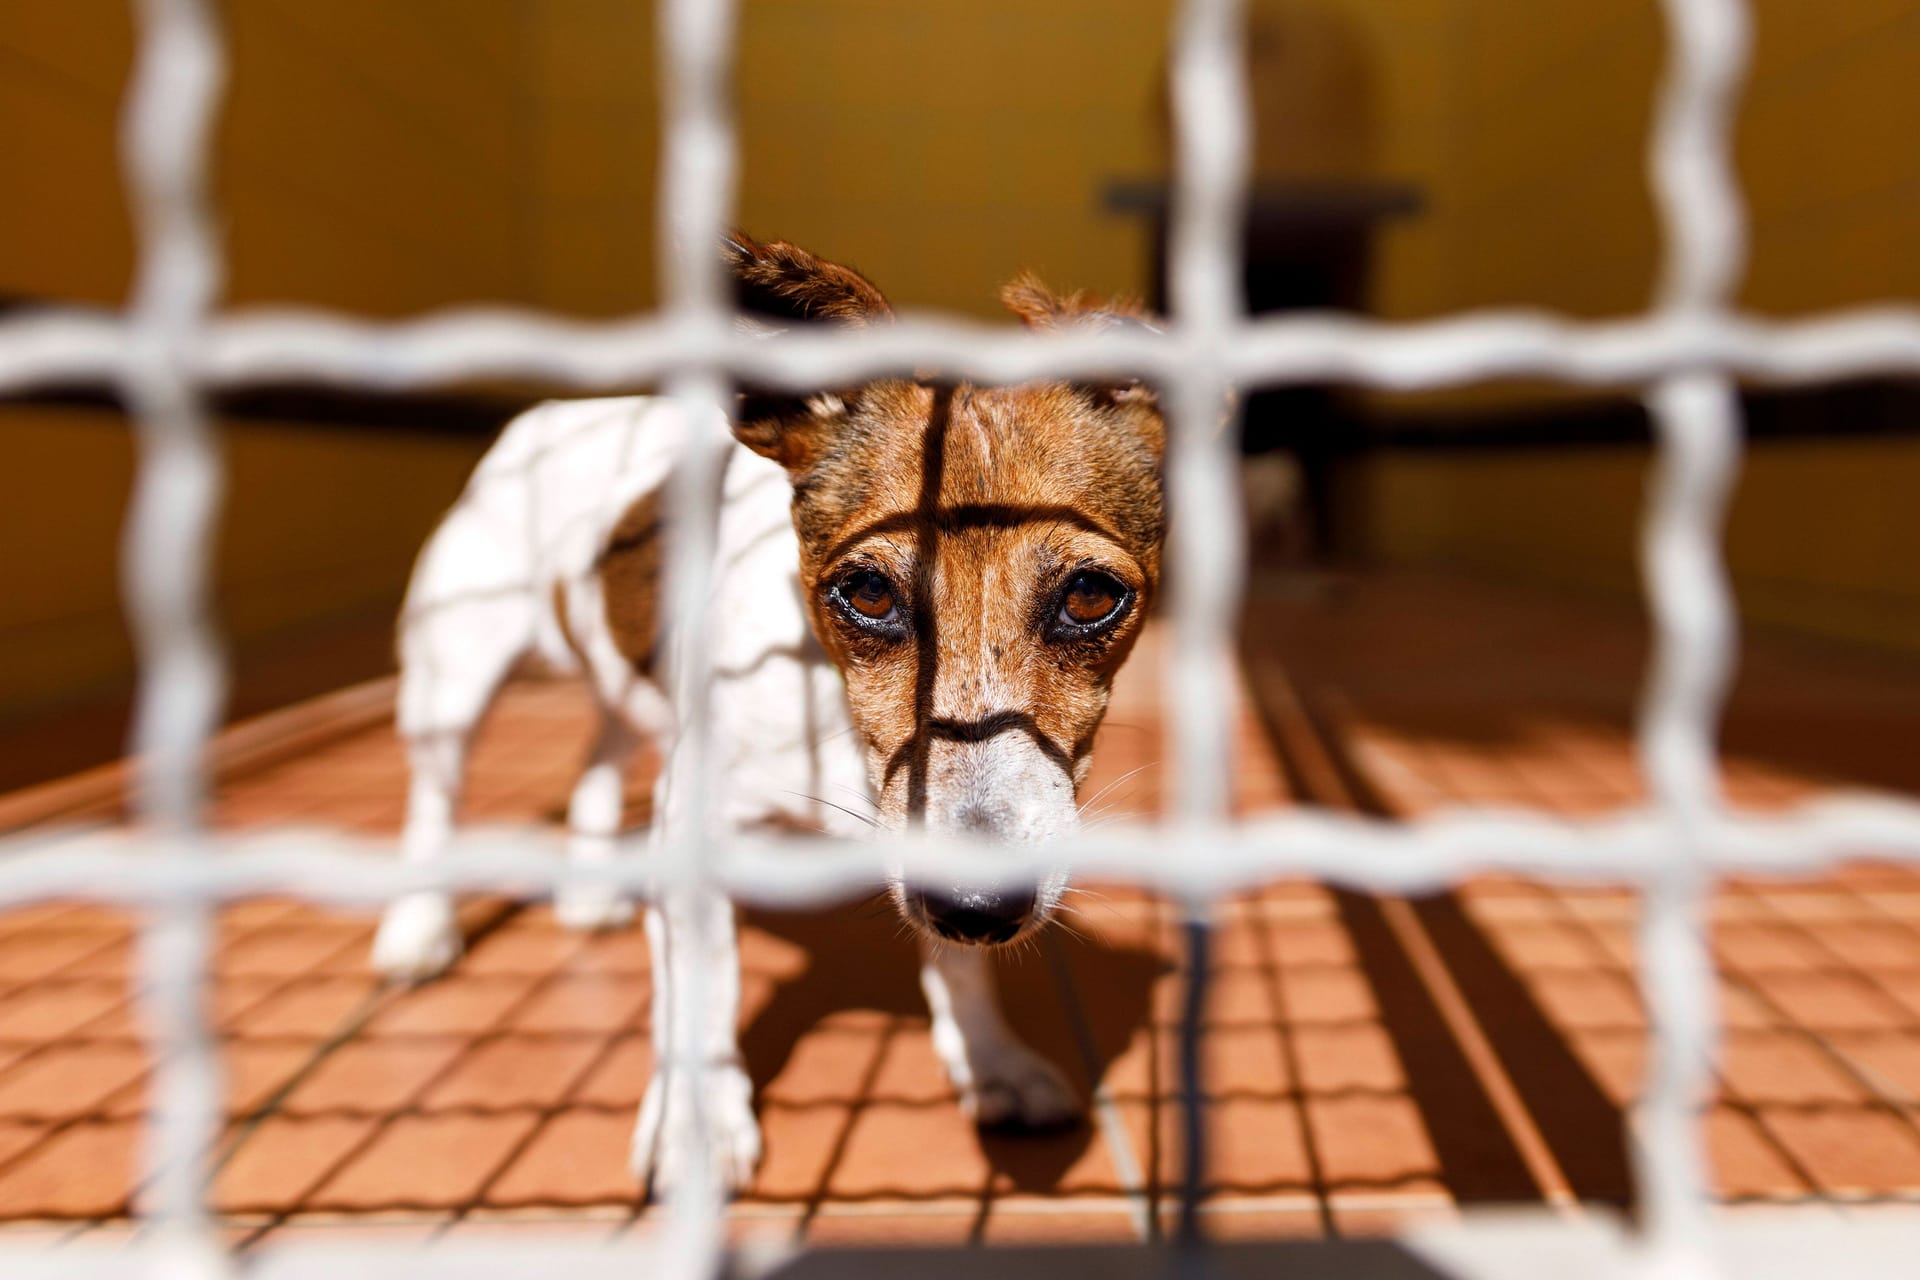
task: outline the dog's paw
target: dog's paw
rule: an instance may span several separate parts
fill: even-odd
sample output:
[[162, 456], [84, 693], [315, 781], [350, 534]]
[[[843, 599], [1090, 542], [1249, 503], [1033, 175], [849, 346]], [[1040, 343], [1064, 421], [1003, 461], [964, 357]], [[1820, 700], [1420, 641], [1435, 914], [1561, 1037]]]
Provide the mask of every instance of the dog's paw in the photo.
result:
[[958, 1083], [962, 1109], [980, 1128], [1045, 1130], [1066, 1127], [1078, 1121], [1085, 1110], [1077, 1093], [1058, 1068], [1037, 1053], [1016, 1041], [1007, 1041], [971, 1064], [970, 1080]]
[[635, 913], [632, 901], [599, 885], [561, 886], [556, 892], [553, 903], [554, 916], [565, 928], [586, 932], [610, 930], [624, 927], [632, 922]]
[[420, 982], [445, 972], [461, 954], [463, 941], [451, 899], [441, 893], [413, 893], [394, 900], [384, 913], [372, 947], [372, 968], [390, 979]]
[[694, 1121], [691, 1090], [698, 1087], [706, 1116], [710, 1176], [728, 1193], [749, 1184], [761, 1157], [761, 1134], [752, 1106], [752, 1083], [738, 1064], [710, 1066], [696, 1073], [657, 1070], [643, 1098], [631, 1150], [631, 1166], [637, 1179], [658, 1199], [692, 1176], [694, 1156], [703, 1138]]

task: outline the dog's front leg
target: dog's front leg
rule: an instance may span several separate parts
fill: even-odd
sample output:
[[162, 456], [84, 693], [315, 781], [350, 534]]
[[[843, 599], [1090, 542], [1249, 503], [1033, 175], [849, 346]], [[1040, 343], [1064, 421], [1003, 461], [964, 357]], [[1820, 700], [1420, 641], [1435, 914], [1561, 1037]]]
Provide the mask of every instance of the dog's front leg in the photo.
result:
[[707, 1143], [710, 1173], [726, 1190], [743, 1186], [751, 1179], [761, 1154], [761, 1137], [752, 1106], [752, 1085], [739, 1051], [737, 1033], [740, 985], [734, 907], [724, 895], [705, 890], [671, 890], [645, 913], [655, 985], [651, 1020], [656, 1066], [641, 1106], [632, 1147], [632, 1165], [637, 1177], [660, 1193], [690, 1177], [701, 1142]]
[[928, 942], [923, 943], [922, 986], [930, 1005], [932, 1042], [960, 1096], [963, 1109], [981, 1127], [1052, 1128], [1077, 1120], [1083, 1110], [1079, 1098], [1060, 1070], [1016, 1037], [999, 1008], [989, 952], [980, 948]]

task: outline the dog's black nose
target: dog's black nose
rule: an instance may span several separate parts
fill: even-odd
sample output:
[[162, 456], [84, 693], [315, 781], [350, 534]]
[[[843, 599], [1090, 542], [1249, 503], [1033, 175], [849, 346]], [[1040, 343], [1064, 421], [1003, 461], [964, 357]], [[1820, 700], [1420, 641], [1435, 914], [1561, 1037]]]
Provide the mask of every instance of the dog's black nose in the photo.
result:
[[1031, 913], [1035, 903], [1035, 894], [1029, 890], [1000, 891], [986, 890], [967, 890], [950, 894], [931, 891], [921, 892], [920, 899], [927, 921], [934, 931], [951, 940], [979, 944], [994, 944], [1008, 941], [1016, 935]]

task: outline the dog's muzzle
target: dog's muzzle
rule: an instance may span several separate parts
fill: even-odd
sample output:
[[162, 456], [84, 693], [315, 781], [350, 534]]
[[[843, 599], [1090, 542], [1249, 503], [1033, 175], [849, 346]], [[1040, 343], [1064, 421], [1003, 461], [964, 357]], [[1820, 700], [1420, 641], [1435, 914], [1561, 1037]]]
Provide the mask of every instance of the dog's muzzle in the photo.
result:
[[1033, 913], [1037, 897], [1032, 890], [969, 890], [950, 893], [919, 891], [913, 895], [929, 928], [942, 937], [953, 941], [978, 945], [994, 945], [1010, 941], [1019, 933]]

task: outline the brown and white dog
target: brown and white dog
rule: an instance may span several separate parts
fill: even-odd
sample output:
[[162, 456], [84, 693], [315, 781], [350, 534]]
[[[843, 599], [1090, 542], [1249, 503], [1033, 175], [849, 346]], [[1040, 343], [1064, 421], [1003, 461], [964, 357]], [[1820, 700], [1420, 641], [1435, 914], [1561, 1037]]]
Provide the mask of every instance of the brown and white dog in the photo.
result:
[[[1012, 844], [1036, 844], [1074, 829], [1095, 730], [1158, 586], [1165, 422], [1145, 388], [1046, 383], [1001, 387], [890, 379], [804, 398], [742, 396], [725, 476], [709, 637], [719, 820], [733, 831], [773, 826], [862, 838], [915, 825]], [[622, 768], [642, 735], [660, 742], [667, 761], [656, 794], [656, 829], [682, 803], [664, 675], [672, 656], [654, 606], [666, 535], [661, 504], [690, 427], [672, 401], [643, 397], [543, 404], [511, 423], [420, 555], [402, 619], [399, 723], [413, 772], [403, 847], [408, 858], [433, 857], [451, 837], [468, 740], [508, 670], [530, 655], [585, 676], [599, 706], [600, 734], [568, 807], [573, 857], [612, 857], [622, 808]], [[1081, 1103], [1060, 1072], [1013, 1036], [996, 1004], [988, 950], [1039, 929], [1058, 905], [1064, 875], [1023, 894], [961, 884], [891, 888], [902, 913], [925, 937], [923, 976], [935, 1045], [969, 1113], [983, 1126], [1052, 1126], [1077, 1117]], [[641, 1109], [633, 1149], [636, 1172], [660, 1185], [685, 1174], [693, 1096], [703, 1101], [722, 1176], [737, 1184], [751, 1177], [761, 1145], [737, 1042], [738, 978], [732, 907], [721, 899], [673, 892], [647, 908], [655, 977], [653, 1035], [665, 1042], [680, 976], [700, 965], [705, 981], [691, 1079], [657, 1073]], [[866, 326], [891, 320], [889, 304], [865, 277], [790, 246], [732, 237], [727, 248], [742, 307], [765, 318]], [[423, 893], [394, 902], [375, 937], [374, 964], [395, 978], [424, 979], [452, 964], [462, 945], [450, 901]], [[1030, 326], [1120, 322], [1122, 314], [1018, 280], [1002, 298]], [[624, 924], [631, 908], [606, 891], [559, 894], [559, 918], [583, 929]], [[685, 955], [692, 921], [717, 954]]]

